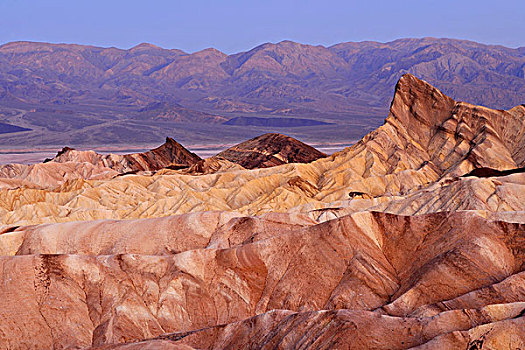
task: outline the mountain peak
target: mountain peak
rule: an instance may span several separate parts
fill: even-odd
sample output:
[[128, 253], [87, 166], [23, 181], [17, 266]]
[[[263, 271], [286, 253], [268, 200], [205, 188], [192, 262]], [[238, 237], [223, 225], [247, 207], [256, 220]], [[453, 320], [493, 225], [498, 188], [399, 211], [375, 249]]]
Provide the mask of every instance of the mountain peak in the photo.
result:
[[402, 76], [396, 85], [394, 97], [391, 104], [389, 118], [396, 119], [400, 121], [404, 126], [412, 130], [424, 130], [431, 126], [441, 124], [444, 120], [450, 116], [450, 112], [455, 104], [455, 101], [427, 82], [407, 73]]
[[163, 49], [153, 44], [149, 43], [143, 42], [131, 48], [130, 50], [135, 50], [152, 49]]
[[523, 126], [523, 116], [519, 110], [502, 111], [455, 101], [425, 81], [418, 78], [411, 74], [405, 74], [398, 81], [388, 117], [383, 126], [364, 138], [371, 150], [379, 152], [378, 159], [386, 159], [385, 163], [381, 165], [381, 170], [366, 171], [367, 175], [380, 171], [392, 173], [409, 169], [424, 169], [437, 178], [447, 175], [458, 176], [480, 167], [486, 167], [505, 170], [523, 166], [525, 162], [525, 153], [519, 148], [525, 138], [525, 130]]
[[410, 88], [428, 89], [439, 90], [424, 80], [419, 78], [414, 75], [410, 73], [404, 73], [399, 79], [395, 87], [396, 93], [400, 90], [402, 90], [407, 87]]
[[161, 168], [172, 164], [185, 166], [189, 166], [201, 160], [201, 158], [188, 150], [183, 146], [172, 138], [170, 137], [166, 137], [165, 143], [158, 147], [150, 151], [143, 153], [142, 159], [148, 158], [153, 160], [157, 162], [162, 159], [162, 166], [158, 166], [157, 170]]
[[166, 137], [165, 143], [168, 144], [178, 144], [174, 139], [170, 137]]
[[194, 53], [192, 55], [196, 57], [202, 57], [211, 56], [221, 58], [227, 57], [228, 55], [214, 48], [207, 48], [202, 50], [201, 50]]

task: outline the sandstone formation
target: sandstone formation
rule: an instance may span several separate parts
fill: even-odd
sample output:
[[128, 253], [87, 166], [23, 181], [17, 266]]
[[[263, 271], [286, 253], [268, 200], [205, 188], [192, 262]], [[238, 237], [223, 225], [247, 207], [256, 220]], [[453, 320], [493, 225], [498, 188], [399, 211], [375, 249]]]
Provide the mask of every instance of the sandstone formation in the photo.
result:
[[77, 180], [95, 180], [110, 179], [118, 175], [118, 172], [112, 169], [83, 162], [69, 162], [61, 164], [54, 162], [40, 163], [30, 165], [22, 164], [14, 164], [0, 165], [0, 188], [10, 190], [21, 192], [26, 192], [20, 189], [54, 189], [63, 185], [67, 188], [69, 184], [76, 183]]
[[92, 151], [78, 151], [66, 147], [60, 152], [51, 161], [60, 163], [73, 162], [85, 162], [90, 163], [96, 166], [109, 168], [114, 170], [121, 174], [142, 171], [155, 171], [166, 167], [181, 168], [186, 168], [198, 162], [202, 159], [195, 154], [190, 152], [172, 138], [167, 137], [165, 143], [157, 148], [143, 153], [139, 153], [120, 155], [114, 154], [102, 155]]
[[[181, 171], [184, 174], [201, 175], [240, 170], [245, 169], [244, 167], [238, 164], [232, 162], [228, 160], [216, 157], [213, 157], [205, 159], [199, 161], [188, 168]], [[169, 174], [169, 171], [162, 171], [157, 174]]]
[[225, 159], [238, 164], [248, 169], [261, 168], [265, 168], [290, 163], [309, 163], [315, 160], [326, 157], [326, 155], [312, 147], [288, 136], [276, 133], [262, 135], [241, 143], [219, 153], [216, 157]]
[[[161, 175], [185, 174], [198, 175], [221, 173], [245, 169], [244, 165], [250, 168], [262, 168], [292, 162], [309, 162], [327, 156], [312, 147], [290, 137], [278, 134], [267, 134], [241, 144], [225, 151], [214, 157], [203, 159], [188, 150], [171, 138], [167, 137], [164, 144], [152, 150], [142, 153], [124, 154], [100, 154], [93, 151], [79, 151], [65, 146], [54, 158], [45, 160], [43, 164], [26, 165], [22, 164], [0, 165], [0, 188], [13, 189], [24, 187], [29, 188], [52, 189], [56, 192], [62, 192], [71, 186], [59, 187], [65, 184], [69, 184], [78, 180], [94, 180], [111, 179], [120, 175], [133, 174], [150, 175], [154, 173]], [[254, 148], [249, 151], [243, 148], [250, 144]], [[74, 187], [82, 186], [81, 183], [75, 183]]]
[[[12, 189], [25, 188], [43, 188], [61, 192], [67, 188], [78, 186], [77, 180], [108, 180], [120, 175], [131, 173], [155, 172], [163, 168], [178, 169], [185, 169], [202, 161], [200, 157], [186, 149], [173, 139], [168, 137], [163, 145], [147, 152], [121, 155], [117, 154], [99, 154], [93, 151], [79, 151], [65, 146], [53, 159], [47, 159], [41, 164], [9, 164], [0, 166], [0, 188]], [[218, 171], [221, 166], [209, 167]]]
[[[185, 344], [195, 348], [293, 348], [297, 347], [402, 349], [433, 344], [465, 344], [481, 339], [494, 345], [508, 344], [510, 335], [515, 346], [521, 346], [525, 340], [522, 333], [525, 290], [523, 280], [524, 257], [522, 248], [525, 231], [523, 224], [489, 220], [470, 212], [440, 213], [409, 217], [365, 211], [320, 224], [308, 222], [291, 226], [286, 217], [261, 219], [237, 217], [233, 214], [208, 213], [162, 219], [145, 219], [137, 221], [87, 223], [85, 233], [79, 223], [15, 229], [0, 236], [4, 248], [18, 239], [19, 247], [3, 253], [1, 260], [3, 280], [1, 343], [13, 348], [58, 348], [100, 346], [106, 344], [132, 342], [158, 338]], [[24, 308], [15, 312], [13, 300], [28, 300]], [[159, 227], [154, 236], [140, 236], [152, 231], [149, 227]], [[490, 333], [496, 327], [504, 327], [505, 334]], [[249, 235], [234, 237], [244, 230]]]
[[[525, 107], [501, 111], [454, 101], [424, 81], [407, 74], [399, 80], [389, 114], [383, 125], [344, 151], [306, 163], [298, 163], [308, 149], [280, 134], [272, 134], [235, 146], [228, 161], [220, 156], [183, 163], [163, 161], [180, 148], [174, 142], [142, 155], [112, 157], [66, 150], [51, 162], [32, 166], [11, 165], [2, 168], [0, 196], [0, 344], [7, 349], [89, 348], [102, 349], [514, 349], [525, 348], [525, 172]], [[55, 172], [53, 177], [39, 175], [47, 166]]]
[[[286, 212], [296, 207], [312, 210], [343, 207], [342, 213], [373, 208], [406, 215], [444, 210], [523, 210], [523, 172], [495, 178], [481, 178], [459, 177], [483, 166], [501, 171], [524, 167], [525, 108], [518, 107], [508, 111], [498, 111], [454, 101], [427, 83], [405, 74], [398, 82], [390, 113], [383, 126], [367, 135], [353, 146], [343, 151], [307, 164], [285, 164], [265, 169], [245, 170], [231, 167], [231, 163], [215, 164], [206, 170], [197, 161], [195, 175], [186, 168], [185, 174], [163, 171], [157, 175], [129, 175], [113, 177], [108, 181], [71, 179], [59, 187], [28, 186], [24, 191], [18, 189], [20, 176], [3, 179], [4, 187], [0, 204], [1, 222], [5, 224], [59, 222], [75, 220], [135, 218], [170, 215], [209, 210], [234, 210], [243, 214], [256, 215], [268, 212]], [[349, 198], [352, 192], [364, 193], [360, 198]]]

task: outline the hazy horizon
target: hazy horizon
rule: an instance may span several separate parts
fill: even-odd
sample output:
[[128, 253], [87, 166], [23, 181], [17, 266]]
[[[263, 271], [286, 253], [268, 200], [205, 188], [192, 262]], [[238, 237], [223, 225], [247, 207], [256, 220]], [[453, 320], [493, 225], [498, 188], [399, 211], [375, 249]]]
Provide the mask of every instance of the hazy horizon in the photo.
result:
[[66, 43], [107, 47], [129, 48], [145, 42], [165, 48], [179, 49], [190, 53], [209, 48], [214, 48], [228, 54], [245, 50], [269, 42], [288, 40], [305, 44], [329, 46], [342, 42], [356, 42], [367, 41], [388, 42], [401, 38], [418, 38], [429, 37], [468, 40], [490, 45], [500, 45], [512, 48], [524, 47], [525, 22], [521, 17], [525, 10], [525, 3], [517, 0], [506, 1], [505, 6], [496, 9], [490, 4], [484, 4], [470, 0], [460, 2], [448, 0], [437, 2], [406, 1], [402, 4], [385, 1], [360, 2], [336, 0], [321, 2], [307, 1], [290, 1], [242, 2], [229, 0], [218, 3], [208, 0], [198, 2], [172, 1], [158, 0], [145, 5], [138, 1], [120, 1], [104, 2], [97, 0], [86, 3], [69, 2], [61, 0], [50, 0], [43, 3], [36, 3], [26, 0], [7, 0], [0, 3], [0, 42], [27, 41], [57, 43]]
[[279, 41], [268, 41], [259, 43], [251, 47], [245, 48], [235, 52], [225, 52], [216, 47], [210, 46], [194, 51], [187, 51], [178, 47], [165, 47], [149, 42], [140, 42], [128, 47], [112, 45], [101, 46], [88, 43], [66, 42], [39, 41], [23, 40], [4, 42], [0, 42], [0, 46], [6, 45], [12, 43], [20, 43], [24, 42], [33, 43], [38, 43], [56, 45], [76, 45], [106, 48], [115, 48], [121, 50], [128, 50], [140, 45], [145, 44], [153, 45], [162, 49], [171, 50], [180, 50], [190, 54], [210, 49], [214, 49], [229, 55], [248, 51], [266, 44], [277, 44], [288, 41], [303, 45], [316, 46], [321, 46], [327, 48], [343, 43], [355, 43], [374, 42], [382, 44], [386, 44], [400, 40], [419, 39], [455, 40], [462, 41], [467, 41], [489, 46], [499, 46], [514, 49], [518, 49], [525, 48], [525, 45], [513, 47], [500, 44], [489, 43], [471, 40], [470, 39], [447, 37], [432, 37], [429, 36], [425, 37], [402, 37], [387, 41], [368, 40], [352, 41], [343, 41], [330, 44], [331, 45], [316, 44], [301, 42], [288, 39], [284, 39]]

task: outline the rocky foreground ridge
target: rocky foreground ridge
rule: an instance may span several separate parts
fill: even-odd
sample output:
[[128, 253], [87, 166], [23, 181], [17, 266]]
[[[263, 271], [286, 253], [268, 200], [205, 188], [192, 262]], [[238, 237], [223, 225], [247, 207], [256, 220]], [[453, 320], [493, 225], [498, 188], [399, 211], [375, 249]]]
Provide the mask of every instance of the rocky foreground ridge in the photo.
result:
[[[97, 178], [80, 177], [61, 181], [50, 187], [29, 177], [17, 180], [4, 168], [0, 198], [1, 231], [0, 238], [0, 342], [5, 348], [188, 349], [296, 349], [458, 349], [525, 348], [525, 172], [525, 105], [504, 112], [454, 101], [424, 81], [407, 74], [399, 80], [389, 114], [383, 125], [346, 150], [308, 163], [294, 163], [249, 170], [221, 158], [198, 160], [188, 167]], [[49, 163], [65, 179], [70, 169], [99, 169], [100, 158], [67, 151]]]

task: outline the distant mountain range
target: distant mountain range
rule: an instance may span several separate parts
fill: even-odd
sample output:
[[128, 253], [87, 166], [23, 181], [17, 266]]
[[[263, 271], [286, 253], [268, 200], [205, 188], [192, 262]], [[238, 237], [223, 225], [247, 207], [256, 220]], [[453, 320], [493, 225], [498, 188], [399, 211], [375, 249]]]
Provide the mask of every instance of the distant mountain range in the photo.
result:
[[[245, 52], [228, 55], [212, 48], [189, 54], [177, 49], [163, 49], [150, 44], [140, 44], [128, 50], [79, 45], [15, 42], [0, 46], [0, 121], [31, 129], [37, 124], [43, 143], [52, 143], [56, 138], [49, 138], [46, 132], [56, 128], [76, 133], [77, 140], [85, 137], [92, 144], [112, 138], [119, 141], [119, 135], [138, 129], [137, 123], [152, 122], [150, 132], [154, 133], [154, 122], [221, 124], [233, 117], [252, 115], [268, 117], [297, 116], [329, 122], [347, 122], [350, 115], [359, 127], [360, 136], [378, 125], [381, 116], [385, 116], [392, 94], [392, 87], [402, 74], [410, 73], [434, 85], [453, 98], [499, 109], [507, 109], [525, 102], [525, 47], [514, 49], [501, 46], [486, 45], [464, 40], [425, 38], [421, 39], [401, 39], [387, 43], [371, 42], [347, 42], [328, 47], [305, 45], [289, 41], [263, 44]], [[152, 142], [164, 138], [166, 134], [142, 141]], [[52, 111], [42, 116], [42, 106]], [[121, 128], [108, 135], [108, 128]], [[0, 137], [0, 144], [13, 140]], [[23, 115], [12, 111], [27, 111]], [[368, 121], [367, 116], [376, 116]]]

